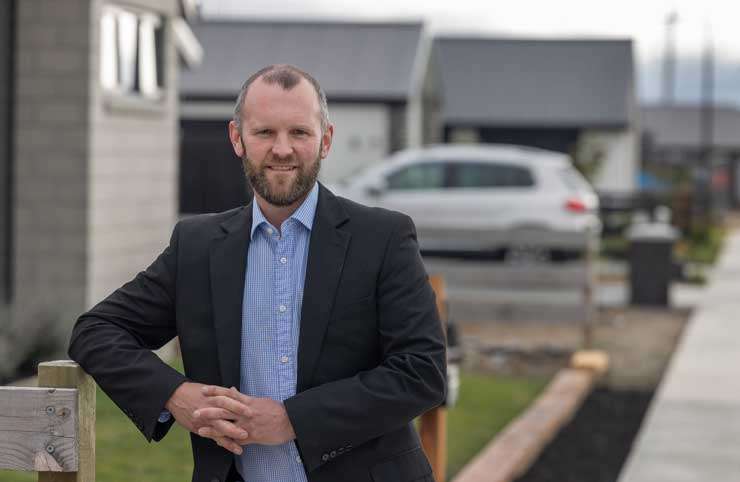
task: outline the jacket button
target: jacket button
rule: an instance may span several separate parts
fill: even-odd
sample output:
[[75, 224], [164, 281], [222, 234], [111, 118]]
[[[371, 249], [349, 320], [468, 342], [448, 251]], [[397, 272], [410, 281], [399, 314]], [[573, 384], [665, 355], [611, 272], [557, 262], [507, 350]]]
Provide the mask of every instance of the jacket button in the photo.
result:
[[325, 461], [327, 461], [329, 459], [329, 455], [327, 454], [323, 454], [322, 456], [322, 460]]
[[336, 451], [331, 451], [330, 453], [330, 457], [332, 458], [336, 457], [337, 453], [336, 455]]

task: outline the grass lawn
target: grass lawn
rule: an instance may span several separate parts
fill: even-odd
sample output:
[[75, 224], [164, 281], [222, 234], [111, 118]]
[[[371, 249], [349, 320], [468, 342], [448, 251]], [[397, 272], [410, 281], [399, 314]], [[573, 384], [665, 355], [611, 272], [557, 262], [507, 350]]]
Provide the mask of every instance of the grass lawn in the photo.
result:
[[[180, 482], [191, 479], [192, 459], [188, 434], [176, 424], [162, 442], [149, 444], [129, 420], [102, 391], [98, 388], [96, 436], [96, 479], [105, 482], [132, 481], [163, 482]], [[449, 412], [448, 419], [448, 474], [454, 474], [489, 441], [492, 436], [528, 405], [545, 384], [544, 380], [507, 379], [463, 373], [460, 396], [456, 407]], [[0, 470], [0, 482], [29, 482], [38, 480], [36, 474], [27, 472], [12, 472]]]
[[524, 410], [529, 405], [545, 386], [547, 379], [506, 378], [463, 372], [461, 376], [460, 394], [456, 406], [448, 412], [448, 456], [447, 479], [449, 480], [509, 422]]

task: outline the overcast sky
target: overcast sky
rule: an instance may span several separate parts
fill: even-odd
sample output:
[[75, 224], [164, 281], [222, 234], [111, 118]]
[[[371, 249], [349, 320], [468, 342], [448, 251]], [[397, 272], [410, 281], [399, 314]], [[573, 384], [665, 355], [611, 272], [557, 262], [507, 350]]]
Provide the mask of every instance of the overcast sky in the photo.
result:
[[641, 96], [650, 99], [658, 95], [659, 77], [659, 62], [665, 47], [665, 20], [670, 11], [676, 11], [678, 18], [675, 28], [677, 50], [685, 62], [679, 61], [678, 96], [694, 98], [693, 91], [699, 83], [696, 58], [700, 56], [706, 39], [711, 34], [718, 66], [717, 81], [718, 98], [740, 102], [740, 2], [735, 0], [624, 0], [605, 2], [590, 0], [521, 0], [515, 1], [473, 0], [202, 0], [204, 16], [228, 16], [237, 15], [298, 18], [358, 19], [363, 20], [424, 19], [433, 32], [536, 37], [606, 37], [631, 38], [635, 41], [637, 60], [640, 66], [640, 82]]

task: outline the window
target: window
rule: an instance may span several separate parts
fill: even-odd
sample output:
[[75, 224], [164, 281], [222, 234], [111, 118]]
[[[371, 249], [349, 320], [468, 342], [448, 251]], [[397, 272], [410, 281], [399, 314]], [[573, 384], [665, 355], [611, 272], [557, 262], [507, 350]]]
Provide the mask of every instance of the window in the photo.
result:
[[164, 44], [163, 29], [164, 22], [161, 16], [151, 13], [139, 13], [112, 6], [106, 6], [103, 11], [100, 23], [100, 83], [104, 90], [110, 93], [156, 100], [162, 97], [162, 91], [164, 87], [164, 69], [163, 54]]
[[404, 167], [388, 176], [388, 188], [394, 190], [409, 190], [432, 189], [439, 189], [444, 187], [445, 181], [445, 164], [441, 163], [420, 163]]
[[498, 188], [529, 187], [534, 186], [534, 179], [529, 169], [525, 167], [502, 163], [472, 162], [455, 164], [454, 173], [452, 177], [451, 187], [460, 188], [487, 188], [494, 187]]
[[563, 181], [569, 189], [570, 191], [577, 192], [585, 191], [586, 192], [591, 192], [591, 187], [578, 171], [573, 168], [568, 167], [561, 170], [560, 174]]

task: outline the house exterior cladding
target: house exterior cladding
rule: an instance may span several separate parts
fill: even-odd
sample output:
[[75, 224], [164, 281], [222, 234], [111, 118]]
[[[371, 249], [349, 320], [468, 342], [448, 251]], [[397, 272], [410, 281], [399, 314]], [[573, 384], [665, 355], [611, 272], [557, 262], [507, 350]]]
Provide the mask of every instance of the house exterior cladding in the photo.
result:
[[38, 344], [66, 343], [68, 331], [78, 314], [147, 266], [165, 246], [177, 216], [178, 118], [177, 78], [179, 60], [174, 31], [187, 32], [181, 16], [183, 7], [179, 0], [66, 0], [62, 2], [37, 0], [0, 0], [0, 219], [0, 371], [11, 371]]

